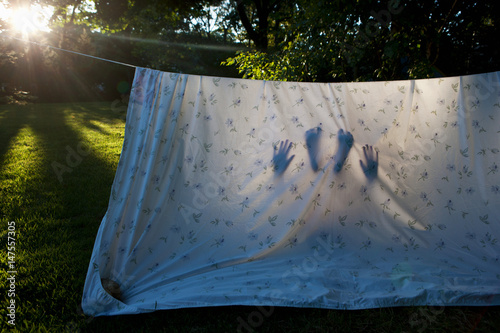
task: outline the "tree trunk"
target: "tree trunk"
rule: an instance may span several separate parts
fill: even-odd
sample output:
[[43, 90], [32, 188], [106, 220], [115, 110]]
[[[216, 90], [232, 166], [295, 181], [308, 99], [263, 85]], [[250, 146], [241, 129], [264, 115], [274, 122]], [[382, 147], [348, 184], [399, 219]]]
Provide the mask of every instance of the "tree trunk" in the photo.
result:
[[236, 9], [239, 16], [242, 24], [246, 31], [249, 39], [253, 42], [258, 50], [262, 51], [266, 51], [268, 47], [268, 28], [269, 6], [269, 0], [253, 0], [256, 6], [258, 21], [258, 26], [255, 30], [247, 14], [246, 10], [245, 5], [242, 0], [236, 0]]

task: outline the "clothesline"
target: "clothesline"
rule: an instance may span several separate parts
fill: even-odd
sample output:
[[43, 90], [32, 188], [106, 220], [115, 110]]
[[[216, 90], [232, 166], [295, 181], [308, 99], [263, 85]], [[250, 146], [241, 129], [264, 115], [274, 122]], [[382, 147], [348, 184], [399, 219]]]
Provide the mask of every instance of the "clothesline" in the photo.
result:
[[134, 68], [140, 67], [134, 65], [116, 61], [104, 58], [94, 56], [83, 53], [78, 52], [64, 49], [50, 45], [37, 42], [23, 39], [12, 36], [2, 33], [1, 36], [3, 36], [19, 41], [36, 45], [50, 48], [70, 53], [87, 57], [99, 60], [117, 64]]

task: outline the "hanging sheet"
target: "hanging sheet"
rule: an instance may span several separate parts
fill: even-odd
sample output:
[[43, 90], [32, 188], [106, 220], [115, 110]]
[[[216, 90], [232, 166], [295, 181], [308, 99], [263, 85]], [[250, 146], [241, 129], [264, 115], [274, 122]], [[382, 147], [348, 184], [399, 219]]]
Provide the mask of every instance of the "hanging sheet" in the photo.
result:
[[127, 117], [123, 149], [113, 185], [108, 210], [99, 228], [85, 284], [82, 303], [85, 313], [96, 316], [139, 313], [163, 309], [232, 305], [262, 305], [348, 309], [414, 305], [500, 305], [500, 172], [500, 73], [411, 81], [348, 83], [304, 83], [257, 81], [166, 73], [142, 68], [136, 71]]

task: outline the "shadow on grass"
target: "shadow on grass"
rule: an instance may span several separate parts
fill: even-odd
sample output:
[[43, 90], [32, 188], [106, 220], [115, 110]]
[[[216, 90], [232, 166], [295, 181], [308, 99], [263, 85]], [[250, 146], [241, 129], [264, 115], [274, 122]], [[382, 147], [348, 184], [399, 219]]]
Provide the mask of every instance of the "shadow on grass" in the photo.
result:
[[113, 317], [98, 317], [82, 326], [82, 332], [121, 332], [125, 330], [132, 332], [163, 332], [167, 333], [184, 332], [238, 332], [245, 333], [252, 332], [286, 333], [363, 332], [373, 333], [414, 332], [492, 332], [496, 330], [500, 321], [498, 315], [500, 311], [499, 307], [405, 307], [359, 310], [334, 310], [307, 308], [265, 307], [227, 306], [229, 307], [197, 308], [159, 311], [154, 313]]
[[[111, 188], [122, 145], [124, 128], [123, 113], [112, 112], [110, 102], [103, 103], [65, 104], [35, 104], [23, 106], [3, 106], [0, 110], [0, 218], [2, 222], [12, 221], [16, 222], [16, 267], [18, 274], [16, 283], [18, 307], [16, 328], [20, 330], [36, 327], [50, 331], [60, 331], [70, 323], [81, 319], [78, 314], [85, 277], [96, 234], [107, 207]], [[1, 322], [6, 318], [5, 305], [2, 300], [0, 312]], [[2, 249], [6, 240], [2, 237]]]
[[[13, 168], [20, 164], [28, 166], [29, 162], [35, 162], [36, 169], [30, 170], [30, 177], [26, 177], [24, 193], [24, 207], [3, 207], [3, 214], [13, 220], [40, 210], [55, 218], [74, 217], [83, 214], [96, 213], [97, 208], [101, 214], [106, 207], [109, 191], [116, 169], [118, 158], [104, 160], [99, 148], [107, 144], [107, 140], [117, 140], [121, 146], [123, 136], [113, 135], [99, 127], [95, 123], [116, 124], [123, 127], [124, 122], [121, 115], [111, 111], [108, 103], [89, 104], [50, 104], [19, 106], [13, 106], [0, 113], [0, 170], [8, 171], [6, 164], [10, 164]], [[29, 150], [22, 156], [12, 154], [12, 147], [17, 141], [18, 145], [28, 146]], [[89, 139], [81, 134], [85, 129], [97, 131], [101, 134]], [[18, 136], [26, 129], [29, 131], [28, 135], [34, 137], [19, 140]], [[102, 189], [102, 181], [107, 184], [108, 189]], [[53, 207], [51, 212], [46, 211], [47, 207]], [[101, 200], [106, 197], [104, 204]]]

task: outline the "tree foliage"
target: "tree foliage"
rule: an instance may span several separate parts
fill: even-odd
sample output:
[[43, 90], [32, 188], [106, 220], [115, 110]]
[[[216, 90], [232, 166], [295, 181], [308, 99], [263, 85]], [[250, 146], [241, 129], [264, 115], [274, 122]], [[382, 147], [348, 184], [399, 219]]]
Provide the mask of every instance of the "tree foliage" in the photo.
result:
[[[493, 37], [498, 34], [500, 22], [492, 15], [500, 10], [499, 3], [494, 1], [474, 2], [466, 0], [445, 0], [367, 1], [325, 0], [316, 1], [296, 0], [291, 4], [287, 1], [286, 12], [270, 13], [268, 17], [268, 36], [271, 41], [264, 53], [257, 45], [256, 50], [242, 52], [227, 61], [226, 65], [235, 65], [244, 76], [249, 78], [309, 81], [383, 80], [432, 77], [441, 69], [447, 75], [457, 75], [499, 69], [499, 48]], [[266, 1], [254, 0], [254, 4]]]
[[[221, 76], [241, 76], [254, 79], [306, 81], [356, 81], [425, 78], [437, 75], [459, 75], [500, 70], [500, 46], [495, 40], [500, 33], [499, 11], [500, 2], [491, 0], [478, 2], [465, 0], [193, 0], [37, 0], [39, 4], [55, 6], [50, 33], [39, 34], [36, 40], [62, 48], [131, 64], [168, 71]], [[79, 96], [91, 96], [91, 92], [85, 93], [85, 87], [103, 86], [116, 87], [118, 81], [131, 79], [130, 69], [119, 69], [110, 65], [51, 50], [2, 39], [0, 46], [0, 71], [4, 81], [12, 85], [56, 98], [72, 95], [60, 92], [69, 87], [76, 87]], [[11, 33], [5, 23], [0, 21], [0, 31]], [[49, 77], [53, 86], [62, 86], [47, 92]]]

